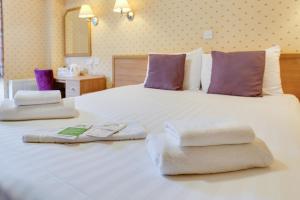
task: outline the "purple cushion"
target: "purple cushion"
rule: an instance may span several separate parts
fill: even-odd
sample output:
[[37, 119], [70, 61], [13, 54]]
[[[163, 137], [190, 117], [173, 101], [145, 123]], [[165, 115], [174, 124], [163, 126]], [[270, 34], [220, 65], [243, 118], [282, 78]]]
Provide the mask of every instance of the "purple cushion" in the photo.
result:
[[226, 53], [213, 51], [212, 54], [213, 63], [212, 66], [212, 71], [211, 82], [207, 93], [215, 94], [219, 94], [240, 96], [253, 97], [262, 96], [262, 92], [263, 78], [265, 66], [265, 51], [241, 52]]
[[150, 88], [170, 90], [182, 90], [183, 86], [184, 74], [185, 62], [186, 58], [186, 54], [169, 55], [161, 54], [150, 54], [149, 57], [149, 62], [147, 80], [146, 78], [145, 86], [146, 88]]
[[53, 70], [48, 69], [44, 70], [40, 69], [36, 69], [34, 70], [35, 74], [36, 80], [38, 87], [39, 90], [53, 90], [54, 88], [54, 83]]

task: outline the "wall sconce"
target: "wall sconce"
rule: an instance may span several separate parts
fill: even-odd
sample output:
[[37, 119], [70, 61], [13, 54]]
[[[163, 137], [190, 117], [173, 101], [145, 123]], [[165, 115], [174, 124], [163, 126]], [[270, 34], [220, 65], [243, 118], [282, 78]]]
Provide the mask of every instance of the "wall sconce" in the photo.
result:
[[128, 19], [128, 20], [132, 21], [134, 18], [134, 13], [133, 13], [127, 0], [116, 0], [115, 5], [113, 11], [119, 13], [121, 13], [121, 15], [125, 15], [126, 13], [126, 15]]
[[79, 17], [80, 18], [85, 19], [89, 21], [91, 21], [91, 22], [94, 26], [98, 25], [98, 19], [94, 14], [92, 9], [90, 5], [85, 4], [83, 5], [82, 5], [80, 10]]

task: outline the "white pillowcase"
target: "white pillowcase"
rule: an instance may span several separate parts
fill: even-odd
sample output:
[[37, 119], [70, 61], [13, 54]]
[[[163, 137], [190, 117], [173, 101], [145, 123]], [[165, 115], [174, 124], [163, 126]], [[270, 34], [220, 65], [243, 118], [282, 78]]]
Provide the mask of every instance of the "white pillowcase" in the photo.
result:
[[[278, 95], [283, 94], [282, 85], [281, 86], [280, 67], [280, 54], [281, 50], [279, 46], [275, 46], [268, 49], [266, 49], [266, 62], [264, 75], [263, 82], [263, 94], [272, 95]], [[201, 79], [202, 91], [207, 92], [210, 85], [211, 80], [212, 66], [212, 58], [211, 54], [203, 54], [202, 61], [202, 66]]]
[[[202, 56], [203, 52], [202, 48], [199, 48], [187, 53], [186, 52], [185, 72], [183, 86], [183, 90], [198, 90], [200, 89], [201, 81], [201, 76], [202, 60]], [[164, 54], [175, 55], [180, 53], [149, 53], [152, 54]], [[149, 68], [148, 66], [146, 76], [144, 83], [144, 85], [148, 77], [148, 72]], [[149, 67], [149, 62], [148, 61], [148, 65]]]
[[278, 95], [283, 94], [282, 85], [281, 86], [280, 66], [280, 57], [281, 51], [280, 46], [275, 46], [268, 49], [266, 49], [266, 62], [264, 75], [263, 86], [263, 93], [269, 95]]
[[201, 74], [202, 62], [202, 58], [203, 50], [200, 48], [188, 53], [187, 53], [186, 57], [185, 70], [184, 81], [183, 86], [183, 90], [198, 90], [200, 89], [201, 81]]
[[208, 89], [210, 85], [211, 80], [212, 68], [212, 55], [210, 54], [203, 54], [202, 57], [202, 63], [201, 80], [202, 90], [207, 93]]

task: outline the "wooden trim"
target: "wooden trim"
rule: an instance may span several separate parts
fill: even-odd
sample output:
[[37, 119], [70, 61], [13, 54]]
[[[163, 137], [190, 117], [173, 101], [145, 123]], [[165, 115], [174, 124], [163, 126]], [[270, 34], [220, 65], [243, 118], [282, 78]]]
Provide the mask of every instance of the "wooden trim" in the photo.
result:
[[280, 58], [282, 59], [283, 58], [299, 58], [300, 57], [300, 53], [282, 53]]
[[65, 54], [65, 57], [88, 57], [92, 55], [89, 53], [77, 53], [75, 54]]
[[89, 30], [88, 37], [88, 51], [87, 53], [83, 53], [69, 54], [66, 51], [66, 16], [69, 12], [82, 9], [80, 7], [76, 7], [66, 10], [66, 11], [64, 15], [63, 25], [64, 25], [63, 31], [64, 37], [64, 47], [65, 57], [87, 57], [92, 56], [92, 41], [91, 36], [92, 38], [91, 27], [91, 22], [88, 22], [88, 32]]
[[65, 80], [63, 81], [68, 80], [87, 80], [96, 79], [105, 78], [105, 76], [103, 75], [83, 75], [83, 76], [67, 77], [55, 77], [55, 78], [56, 81]]
[[148, 57], [148, 55], [115, 55], [114, 54], [113, 59], [129, 59], [127, 58], [132, 59], [147, 59]]

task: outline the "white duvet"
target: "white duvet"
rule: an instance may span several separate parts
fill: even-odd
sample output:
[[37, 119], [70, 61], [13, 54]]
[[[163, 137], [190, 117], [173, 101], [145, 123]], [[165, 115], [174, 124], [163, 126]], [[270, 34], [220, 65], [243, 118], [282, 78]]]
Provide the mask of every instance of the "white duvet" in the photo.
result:
[[[297, 99], [292, 95], [276, 96], [268, 96], [261, 98], [252, 98], [211, 95], [204, 94], [200, 92], [178, 91], [168, 91], [145, 89], [140, 86], [128, 86], [79, 97], [75, 101], [81, 113], [80, 118], [75, 119], [19, 122], [0, 122], [0, 200], [63, 200], [67, 199], [78, 200], [109, 200], [113, 199], [136, 200], [154, 200], [212, 199], [217, 200], [226, 199], [237, 200], [260, 199], [273, 200], [282, 199], [286, 200], [299, 198], [300, 194], [300, 108]], [[161, 176], [153, 165], [147, 153], [144, 141], [104, 142], [68, 145], [50, 144], [28, 144], [22, 142], [22, 136], [30, 131], [47, 127], [55, 128], [85, 122], [114, 121], [138, 121], [146, 127], [150, 133], [163, 131], [163, 121], [197, 117], [199, 116], [233, 118], [238, 118], [242, 123], [246, 123], [252, 126], [258, 137], [265, 141], [272, 152], [275, 159], [274, 163], [270, 168], [249, 170], [222, 174], [170, 177]]]

